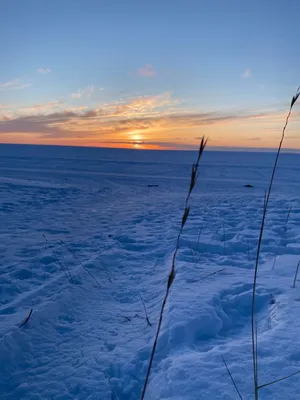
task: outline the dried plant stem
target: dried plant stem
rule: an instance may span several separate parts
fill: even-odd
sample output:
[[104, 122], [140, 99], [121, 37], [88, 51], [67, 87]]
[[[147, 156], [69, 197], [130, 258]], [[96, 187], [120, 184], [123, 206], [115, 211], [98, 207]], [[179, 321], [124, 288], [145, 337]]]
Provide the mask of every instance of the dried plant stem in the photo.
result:
[[258, 388], [259, 389], [272, 385], [279, 382], [287, 379], [300, 373], [300, 370], [288, 375], [278, 379], [265, 384], [259, 385]]
[[61, 242], [74, 257], [79, 263], [83, 268], [91, 277], [101, 289], [101, 286], [99, 282], [98, 281], [89, 270], [85, 267], [76, 254], [76, 253], [73, 252], [63, 240], [61, 240]]
[[143, 299], [141, 295], [139, 293], [139, 296], [142, 302], [144, 309], [146, 319], [148, 326], [150, 326], [151, 328], [152, 325], [149, 319], [147, 311], [144, 300]]
[[[57, 256], [53, 253], [53, 255], [59, 265], [63, 271], [65, 275], [71, 284], [74, 284], [74, 282], [70, 271], [67, 265], [65, 266], [63, 266], [63, 265]], [[43, 233], [42, 235], [48, 245], [49, 243], [49, 242], [45, 235]]]
[[196, 184], [198, 176], [198, 171], [199, 163], [207, 142], [207, 140], [203, 137], [201, 141], [196, 162], [192, 167], [190, 183], [189, 191], [188, 192], [185, 203], [185, 207], [182, 218], [181, 222], [181, 226], [177, 237], [175, 250], [172, 259], [171, 270], [169, 274], [165, 293], [160, 311], [158, 324], [150, 357], [147, 371], [141, 395], [141, 400], [145, 398], [148, 383], [152, 367], [154, 357], [156, 350], [159, 334], [161, 329], [164, 311], [168, 298], [170, 290], [175, 278], [176, 274], [176, 268], [175, 266], [176, 258], [179, 248], [179, 244], [183, 229], [189, 215], [190, 210], [190, 206], [188, 204], [191, 194]]
[[275, 267], [275, 266], [277, 259], [278, 255], [276, 255], [274, 259], [273, 265], [272, 268], [273, 270]]
[[289, 219], [292, 208], [292, 206], [290, 206], [288, 210], [287, 219], [286, 217], [285, 228], [287, 226]]
[[158, 263], [160, 259], [160, 258], [159, 256], [156, 260], [155, 264], [153, 268], [152, 273], [154, 273], [158, 264]]
[[293, 288], [295, 288], [296, 284], [297, 277], [300, 264], [300, 260], [297, 265], [297, 267], [295, 273], [293, 284]]
[[204, 253], [205, 253], [209, 246], [212, 242], [215, 237], [215, 236], [219, 230], [219, 228], [216, 229], [216, 230], [209, 241], [206, 246], [201, 252], [197, 260], [194, 264], [193, 266], [195, 269], [199, 263]]
[[20, 328], [27, 324], [32, 314], [33, 310], [34, 309], [31, 309], [28, 315], [24, 321], [23, 321], [19, 327]]
[[242, 400], [243, 400], [243, 399], [234, 380], [232, 375], [224, 358], [223, 357], [222, 355], [221, 358], [222, 356], [222, 360], [225, 366], [229, 376], [239, 397]]
[[257, 329], [257, 325], [256, 323], [255, 330], [255, 347], [256, 363], [256, 380], [258, 383], [258, 338]]
[[279, 157], [285, 135], [285, 132], [291, 115], [292, 109], [300, 94], [300, 86], [295, 95], [292, 99], [289, 111], [286, 118], [278, 148], [270, 180], [268, 189], [265, 196], [262, 219], [259, 236], [257, 249], [255, 262], [253, 282], [252, 300], [251, 321], [251, 334], [252, 348], [253, 368], [254, 390], [254, 396], [255, 400], [258, 400], [258, 392], [260, 388], [258, 384], [257, 365], [256, 345], [255, 322], [255, 307], [256, 293], [257, 279], [259, 259], [263, 234], [269, 201], [273, 185], [274, 178], [277, 167]]
[[225, 268], [218, 270], [206, 275], [199, 279], [201, 281], [207, 278], [223, 271], [227, 269]]

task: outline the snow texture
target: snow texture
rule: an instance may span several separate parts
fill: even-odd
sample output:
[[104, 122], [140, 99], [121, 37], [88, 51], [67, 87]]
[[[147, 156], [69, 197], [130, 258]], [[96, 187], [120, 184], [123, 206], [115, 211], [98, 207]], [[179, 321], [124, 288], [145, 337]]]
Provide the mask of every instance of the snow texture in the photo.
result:
[[[148, 362], [189, 183], [190, 167], [196, 156], [195, 152], [163, 152], [0, 145], [0, 236], [1, 271], [0, 280], [0, 398], [4, 400], [135, 400], [139, 400]], [[251, 302], [254, 261], [262, 213], [263, 201], [275, 155], [270, 153], [215, 152], [207, 150], [200, 165], [199, 181], [191, 199], [191, 212], [182, 237], [177, 262], [177, 273], [167, 305], [147, 393], [146, 400], [236, 399], [237, 395], [222, 361], [223, 356], [244, 399], [253, 399], [251, 340]], [[295, 270], [300, 259], [300, 166], [298, 154], [282, 154], [274, 183], [262, 246], [259, 269], [256, 307], [259, 385], [300, 370], [299, 332], [300, 328], [300, 281], [292, 288]], [[300, 375], [260, 390], [260, 399], [298, 399]], [[32, 309], [32, 314], [27, 323], [20, 328]], [[146, 308], [151, 326], [147, 323], [143, 302]]]

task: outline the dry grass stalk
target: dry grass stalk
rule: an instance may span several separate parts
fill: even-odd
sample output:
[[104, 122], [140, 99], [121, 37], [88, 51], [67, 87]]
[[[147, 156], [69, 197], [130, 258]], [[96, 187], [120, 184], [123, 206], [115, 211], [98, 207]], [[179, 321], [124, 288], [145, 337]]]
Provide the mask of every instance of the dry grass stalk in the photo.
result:
[[226, 270], [226, 268], [222, 268], [222, 269], [215, 271], [206, 275], [199, 279], [201, 281], [209, 277], [221, 272]]
[[27, 324], [32, 314], [33, 310], [34, 309], [31, 309], [28, 315], [21, 325], [18, 327], [20, 328]]
[[273, 264], [272, 269], [275, 269], [275, 267], [278, 255], [276, 255], [274, 259], [274, 260]]
[[[260, 388], [266, 385], [258, 385], [257, 360], [257, 349], [255, 323], [255, 307], [256, 293], [257, 279], [259, 260], [260, 253], [262, 240], [269, 201], [273, 185], [274, 178], [277, 167], [279, 157], [283, 142], [284, 141], [285, 133], [292, 111], [293, 107], [297, 100], [300, 94], [300, 86], [296, 92], [292, 99], [290, 106], [282, 132], [281, 138], [279, 143], [271, 176], [268, 189], [266, 193], [264, 202], [262, 219], [259, 236], [257, 249], [255, 262], [253, 282], [252, 300], [251, 321], [251, 334], [252, 348], [253, 368], [254, 390], [254, 394], [255, 400], [258, 400], [258, 393]], [[273, 383], [267, 384], [269, 385]]]
[[[70, 271], [67, 265], [65, 267], [54, 253], [53, 254], [53, 255], [59, 265], [63, 271], [65, 275], [71, 284], [74, 284], [74, 282]], [[45, 235], [43, 233], [42, 235], [48, 245], [49, 243], [49, 242]]]
[[213, 235], [210, 239], [206, 246], [204, 248], [199, 255], [198, 259], [196, 261], [193, 266], [194, 268], [197, 267], [197, 266], [200, 262], [202, 257], [205, 253], [209, 247], [209, 246], [212, 242], [217, 234], [219, 230], [219, 228], [217, 228]]
[[292, 206], [290, 206], [288, 210], [287, 219], [286, 217], [285, 228], [287, 226], [289, 219], [292, 208]]
[[63, 240], [61, 240], [61, 242], [74, 257], [79, 263], [82, 267], [91, 277], [101, 289], [101, 286], [97, 279], [93, 276], [93, 275], [83, 264], [76, 254], [76, 253], [73, 252]]
[[151, 328], [152, 325], [149, 319], [145, 304], [145, 303], [141, 295], [139, 293], [139, 296], [142, 302], [144, 309], [146, 319], [148, 326], [150, 326]]
[[295, 273], [293, 284], [293, 288], [295, 288], [296, 284], [297, 277], [300, 264], [300, 260], [297, 265], [297, 267]]
[[223, 357], [222, 355], [221, 358], [222, 356], [222, 360], [225, 366], [229, 376], [233, 384], [238, 395], [241, 400], [243, 400], [243, 399], [240, 393], [236, 384], [232, 375], [224, 358]]
[[200, 160], [204, 150], [206, 146], [207, 140], [203, 137], [201, 141], [196, 162], [192, 167], [190, 183], [189, 190], [186, 199], [185, 203], [185, 207], [182, 218], [181, 225], [177, 238], [176, 245], [172, 260], [171, 270], [168, 277], [166, 289], [161, 308], [159, 318], [158, 324], [151, 353], [150, 357], [147, 371], [141, 395], [141, 400], [144, 400], [146, 392], [151, 371], [154, 357], [156, 350], [159, 334], [161, 329], [164, 311], [168, 298], [170, 290], [175, 278], [176, 274], [176, 265], [175, 267], [177, 252], [178, 254], [180, 240], [183, 230], [185, 224], [188, 218], [190, 210], [190, 207], [188, 203], [192, 192], [196, 184], [198, 176], [198, 169]]
[[300, 373], [300, 369], [299, 371], [296, 371], [296, 372], [283, 377], [270, 382], [265, 384], [259, 385], [258, 388], [259, 389], [272, 385], [279, 382], [287, 379], [296, 375]]

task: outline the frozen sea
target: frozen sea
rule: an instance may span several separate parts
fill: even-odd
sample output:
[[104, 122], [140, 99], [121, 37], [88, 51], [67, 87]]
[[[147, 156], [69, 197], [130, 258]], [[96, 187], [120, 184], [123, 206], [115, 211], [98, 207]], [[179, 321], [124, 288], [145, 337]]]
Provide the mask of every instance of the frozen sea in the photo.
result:
[[[191, 165], [197, 156], [196, 152], [127, 150], [44, 146], [0, 145], [0, 400], [139, 400], [173, 253], [189, 184]], [[253, 399], [252, 359], [250, 333], [253, 270], [262, 212], [264, 193], [267, 188], [275, 156], [272, 152], [211, 151], [207, 150], [201, 161], [197, 186], [190, 201], [191, 211], [181, 239], [177, 263], [177, 275], [170, 294], [147, 393], [146, 400], [162, 400], [239, 399], [222, 361], [223, 356], [244, 399]], [[300, 370], [300, 281], [292, 288], [296, 268], [300, 258], [300, 154], [281, 153], [269, 206], [259, 266], [256, 315], [258, 334], [258, 365], [260, 385]], [[260, 399], [299, 399], [300, 374], [260, 390]], [[143, 301], [151, 324], [147, 324]], [[32, 309], [29, 321], [21, 326]]]

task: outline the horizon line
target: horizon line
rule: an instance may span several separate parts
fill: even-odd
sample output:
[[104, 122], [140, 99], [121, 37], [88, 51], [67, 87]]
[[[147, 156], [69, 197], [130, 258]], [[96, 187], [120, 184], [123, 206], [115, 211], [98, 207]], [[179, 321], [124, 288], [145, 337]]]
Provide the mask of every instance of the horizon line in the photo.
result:
[[[148, 151], [155, 152], [153, 151], [161, 152], [159, 151], [190, 152], [198, 150], [198, 146], [188, 149], [183, 149], [154, 148], [128, 148], [109, 146], [94, 146], [55, 144], [51, 144], [35, 143], [37, 144], [29, 143], [14, 143], [0, 142], [0, 146], [31, 146], [50, 147], [73, 148], [77, 148], [100, 149], [119, 150], [134, 151]], [[206, 151], [229, 151], [236, 152], [234, 151], [265, 152], [277, 152], [278, 147], [253, 147], [231, 146], [215, 146], [207, 145]], [[299, 153], [300, 149], [294, 148], [282, 148], [281, 152], [286, 152]]]

